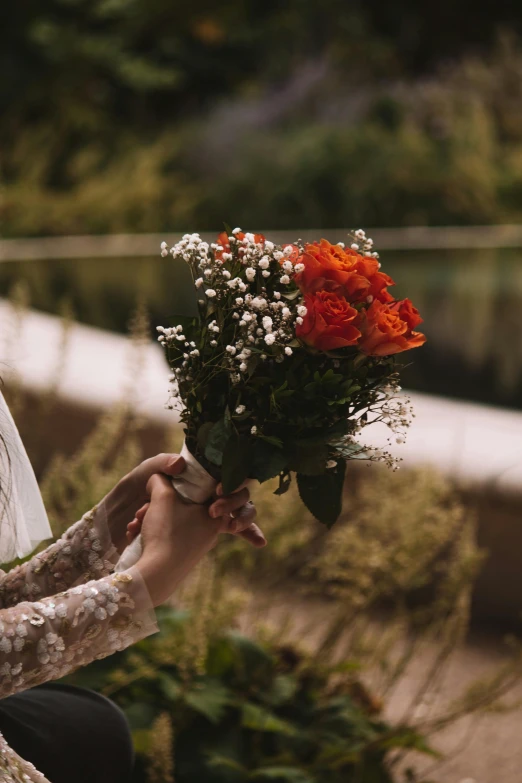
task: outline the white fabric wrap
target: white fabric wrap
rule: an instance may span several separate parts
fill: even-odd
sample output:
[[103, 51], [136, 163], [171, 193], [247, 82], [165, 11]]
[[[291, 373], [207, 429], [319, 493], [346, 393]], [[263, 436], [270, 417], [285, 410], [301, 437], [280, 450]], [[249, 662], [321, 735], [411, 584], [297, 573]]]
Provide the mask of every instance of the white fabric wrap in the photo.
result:
[[[200, 504], [204, 504], [213, 497], [218, 482], [205, 470], [188, 449], [185, 442], [180, 454], [185, 459], [186, 467], [183, 473], [171, 479], [176, 491], [186, 502]], [[115, 567], [115, 571], [123, 571], [136, 564], [142, 553], [141, 534], [125, 549]]]

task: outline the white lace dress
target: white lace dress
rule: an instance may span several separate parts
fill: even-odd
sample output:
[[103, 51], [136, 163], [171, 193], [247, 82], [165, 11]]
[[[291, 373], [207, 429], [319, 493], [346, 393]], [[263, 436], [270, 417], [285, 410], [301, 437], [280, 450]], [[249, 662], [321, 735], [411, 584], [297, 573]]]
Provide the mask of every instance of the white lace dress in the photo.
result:
[[[0, 570], [0, 699], [62, 676], [97, 659], [103, 658], [157, 631], [156, 617], [148, 592], [137, 566], [120, 573], [112, 573], [119, 556], [112, 543], [102, 505], [85, 515], [56, 542], [24, 564], [6, 573]], [[50, 783], [42, 774], [13, 751], [0, 733], [0, 783]]]

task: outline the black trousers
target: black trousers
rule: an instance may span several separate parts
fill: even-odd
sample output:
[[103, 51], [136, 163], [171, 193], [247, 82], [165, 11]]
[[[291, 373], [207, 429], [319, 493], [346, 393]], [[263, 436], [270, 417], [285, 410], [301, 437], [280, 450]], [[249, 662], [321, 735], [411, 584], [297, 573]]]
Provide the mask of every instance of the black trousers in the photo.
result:
[[30, 762], [53, 783], [127, 783], [131, 780], [134, 758], [130, 731], [125, 717], [119, 708], [108, 699], [94, 692], [68, 685], [49, 683], [0, 700], [0, 731], [13, 750]]

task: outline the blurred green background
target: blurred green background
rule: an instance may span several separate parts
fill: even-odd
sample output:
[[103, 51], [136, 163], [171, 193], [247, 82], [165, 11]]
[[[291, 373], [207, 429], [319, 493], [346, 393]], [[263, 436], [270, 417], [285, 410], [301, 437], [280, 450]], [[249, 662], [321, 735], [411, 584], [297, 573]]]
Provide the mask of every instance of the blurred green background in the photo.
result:
[[[490, 5], [444, 0], [434, 3], [321, 0], [191, 2], [174, 0], [29, 0], [0, 8], [0, 229], [2, 238], [87, 234], [220, 230], [223, 221], [249, 229], [316, 230], [318, 237], [329, 229], [384, 226], [519, 224], [522, 213], [522, 10], [506, 0]], [[410, 295], [424, 315], [429, 344], [413, 355], [404, 380], [411, 388], [514, 407], [522, 408], [522, 330], [519, 314], [522, 303], [522, 249], [464, 249], [458, 250], [388, 251], [381, 260], [399, 284], [399, 295]], [[5, 262], [0, 265], [0, 296], [21, 276], [29, 282], [33, 305], [55, 313], [68, 297], [81, 321], [123, 331], [138, 297], [151, 307], [153, 326], [173, 317], [179, 278], [170, 263], [157, 257]]]

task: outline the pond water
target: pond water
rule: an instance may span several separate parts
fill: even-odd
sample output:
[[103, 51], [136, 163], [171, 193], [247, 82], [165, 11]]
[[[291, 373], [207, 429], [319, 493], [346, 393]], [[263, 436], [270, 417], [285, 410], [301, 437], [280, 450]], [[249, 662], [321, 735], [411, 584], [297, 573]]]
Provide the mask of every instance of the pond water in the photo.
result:
[[[397, 295], [410, 297], [424, 316], [423, 328], [428, 337], [426, 346], [407, 355], [408, 366], [403, 373], [404, 385], [411, 389], [522, 409], [522, 249], [385, 252], [382, 257], [383, 267], [397, 282]], [[169, 259], [152, 257], [136, 259], [125, 258], [11, 262], [0, 264], [0, 296], [6, 296], [16, 281], [23, 280], [27, 283], [31, 306], [51, 312], [58, 312], [64, 300], [69, 300], [78, 320], [106, 329], [124, 332], [138, 300], [147, 303], [153, 326], [170, 323], [175, 316], [184, 312], [192, 294], [187, 269]]]

